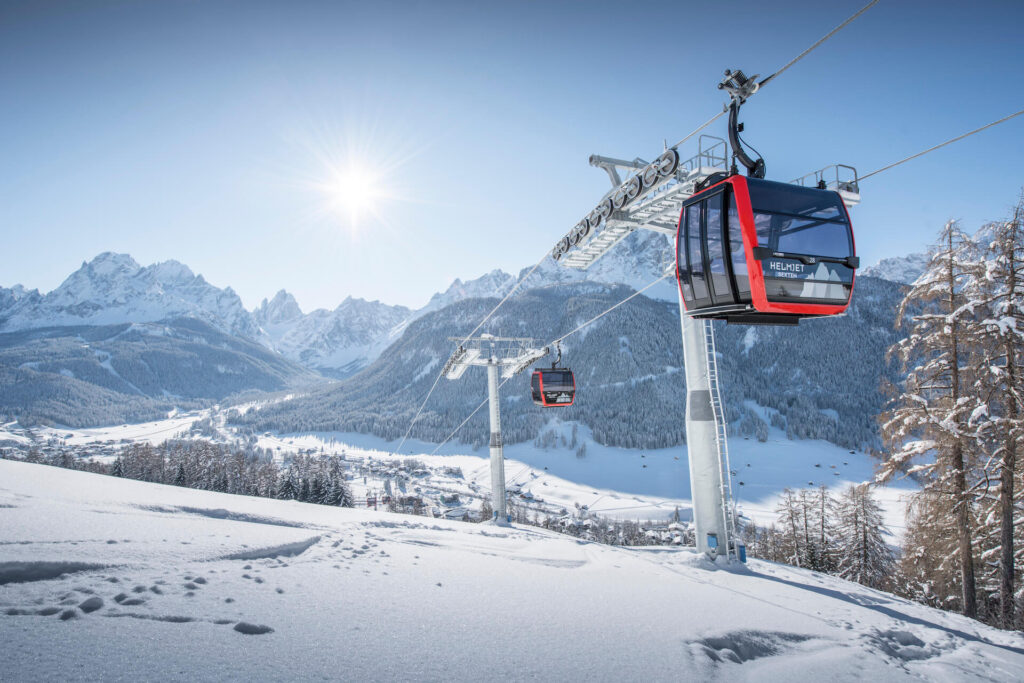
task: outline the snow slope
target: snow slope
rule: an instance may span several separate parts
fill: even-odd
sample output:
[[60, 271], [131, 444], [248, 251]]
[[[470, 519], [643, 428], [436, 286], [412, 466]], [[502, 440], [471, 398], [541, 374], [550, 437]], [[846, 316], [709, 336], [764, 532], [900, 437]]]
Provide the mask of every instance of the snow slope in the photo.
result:
[[685, 549], [638, 550], [597, 545], [530, 528], [512, 529], [194, 491], [0, 460], [0, 640], [4, 645], [4, 676], [13, 679], [289, 680], [319, 678], [355, 680], [527, 680], [904, 680], [1017, 680], [1024, 664], [1024, 638], [829, 577], [755, 560], [745, 567], [719, 567]]

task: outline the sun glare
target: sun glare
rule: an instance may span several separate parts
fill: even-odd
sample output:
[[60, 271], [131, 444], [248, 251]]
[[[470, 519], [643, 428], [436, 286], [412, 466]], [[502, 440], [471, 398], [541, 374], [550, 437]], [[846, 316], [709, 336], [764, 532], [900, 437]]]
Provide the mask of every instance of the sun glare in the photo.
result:
[[379, 202], [389, 196], [381, 183], [379, 174], [370, 167], [360, 164], [351, 164], [344, 168], [333, 171], [332, 177], [323, 188], [327, 194], [333, 211], [347, 217], [352, 227], [357, 227], [367, 216], [377, 215]]

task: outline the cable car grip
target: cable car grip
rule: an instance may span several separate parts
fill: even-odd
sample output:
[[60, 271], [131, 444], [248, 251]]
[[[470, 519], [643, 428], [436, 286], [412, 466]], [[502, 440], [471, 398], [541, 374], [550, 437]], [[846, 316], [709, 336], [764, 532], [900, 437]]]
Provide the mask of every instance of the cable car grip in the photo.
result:
[[730, 95], [731, 99], [728, 108], [729, 112], [728, 131], [729, 142], [733, 149], [734, 160], [738, 159], [747, 170], [747, 176], [755, 178], [764, 178], [766, 169], [764, 159], [759, 157], [755, 160], [747, 153], [739, 136], [742, 129], [742, 124], [738, 122], [738, 116], [741, 105], [758, 90], [757, 75], [748, 78], [741, 70], [732, 71], [727, 69], [723, 80], [718, 84], [718, 88], [726, 90]]

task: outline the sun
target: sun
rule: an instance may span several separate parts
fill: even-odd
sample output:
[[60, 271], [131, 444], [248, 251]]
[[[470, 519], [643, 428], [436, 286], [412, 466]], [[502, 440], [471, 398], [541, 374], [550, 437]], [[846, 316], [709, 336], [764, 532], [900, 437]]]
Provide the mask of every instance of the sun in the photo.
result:
[[388, 198], [389, 194], [384, 185], [382, 177], [373, 167], [363, 163], [352, 162], [342, 168], [332, 169], [329, 179], [320, 188], [326, 193], [332, 212], [347, 217], [352, 227], [358, 227], [366, 218], [379, 215], [379, 206], [382, 201]]

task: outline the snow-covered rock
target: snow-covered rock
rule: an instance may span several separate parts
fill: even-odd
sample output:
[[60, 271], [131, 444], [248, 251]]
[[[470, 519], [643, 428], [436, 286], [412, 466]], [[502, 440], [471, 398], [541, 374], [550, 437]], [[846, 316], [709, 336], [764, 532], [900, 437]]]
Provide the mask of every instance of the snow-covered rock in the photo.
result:
[[499, 269], [496, 269], [478, 278], [466, 281], [456, 278], [444, 292], [435, 293], [426, 306], [416, 312], [417, 316], [443, 308], [455, 302], [470, 298], [485, 297], [503, 297], [514, 285], [518, 278]]
[[292, 297], [282, 291], [270, 303], [266, 302], [255, 312], [256, 319], [262, 321], [266, 342], [272, 348], [291, 360], [329, 375], [347, 375], [359, 370], [377, 358], [380, 354], [402, 331], [413, 313], [405, 306], [391, 306], [380, 302], [348, 297], [335, 310], [317, 309], [304, 316]]
[[289, 293], [282, 289], [270, 300], [264, 299], [259, 307], [252, 312], [256, 321], [265, 330], [274, 329], [291, 324], [304, 316], [295, 298]]
[[916, 253], [904, 256], [885, 258], [874, 265], [866, 267], [859, 271], [857, 275], [876, 277], [903, 284], [911, 284], [922, 274], [930, 258], [927, 253]]
[[129, 255], [106, 252], [85, 263], [57, 288], [43, 296], [17, 287], [0, 293], [0, 333], [41, 327], [153, 322], [183, 317], [199, 319], [224, 332], [249, 338], [256, 338], [258, 327], [236, 293], [229, 286], [222, 289], [212, 285], [175, 260], [142, 267]]

